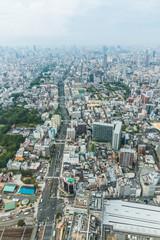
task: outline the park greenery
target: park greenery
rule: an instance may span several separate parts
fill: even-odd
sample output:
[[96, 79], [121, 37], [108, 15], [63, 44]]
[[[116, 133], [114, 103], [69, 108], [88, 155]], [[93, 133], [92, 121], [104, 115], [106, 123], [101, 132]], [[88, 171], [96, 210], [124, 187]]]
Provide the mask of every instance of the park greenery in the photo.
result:
[[39, 115], [38, 116], [38, 111], [34, 109], [30, 110], [23, 107], [13, 106], [14, 107], [4, 109], [0, 109], [0, 124], [8, 125], [19, 124], [41, 124], [42, 122], [42, 121]]
[[[33, 83], [30, 84], [30, 88], [34, 87], [35, 86], [39, 87], [42, 82], [44, 81], [41, 79], [46, 77], [42, 74], [45, 74], [49, 71], [56, 67], [55, 65], [49, 65], [51, 66], [46, 66], [35, 80], [31, 82]], [[50, 72], [47, 76], [48, 78], [50, 76]]]
[[42, 79], [42, 74], [41, 74], [30, 84], [30, 88], [34, 87], [35, 86], [40, 86], [40, 85], [42, 82], [41, 77]]
[[89, 96], [92, 98], [95, 98], [96, 91], [95, 87], [92, 86], [86, 89], [86, 91], [92, 94]]
[[[124, 99], [126, 100], [129, 96], [130, 91], [129, 87], [125, 84], [119, 81], [120, 82], [108, 82], [104, 84], [104, 87], [110, 91], [114, 92], [122, 90]], [[87, 87], [87, 92], [91, 93], [91, 98], [95, 98], [96, 94], [98, 99], [98, 100], [102, 100], [102, 97], [97, 89], [93, 86], [92, 86], [88, 88]]]
[[12, 159], [16, 153], [16, 152], [19, 148], [20, 144], [21, 143], [25, 140], [23, 136], [21, 135], [13, 135], [1, 134], [0, 132], [0, 146], [4, 146], [3, 147], [6, 151], [5, 153], [0, 155], [0, 168], [2, 168], [6, 167], [6, 165], [9, 159]]
[[32, 177], [26, 177], [28, 178], [21, 177], [21, 181], [26, 184], [35, 184], [36, 183], [36, 179]]
[[129, 87], [125, 84], [121, 82], [109, 82], [103, 85], [109, 90], [114, 92], [119, 90], [123, 90], [125, 91], [123, 96], [124, 96], [125, 101], [129, 96], [130, 91]]
[[[140, 130], [139, 125], [130, 124], [129, 126], [128, 126], [124, 124], [122, 126], [122, 131], [126, 131], [124, 132], [129, 133], [135, 134], [140, 132]], [[133, 127], [133, 129], [128, 128], [130, 127]]]
[[22, 177], [32, 177], [33, 174], [32, 173], [30, 170], [21, 170]]
[[11, 127], [15, 124], [22, 124], [26, 126], [30, 126], [43, 123], [42, 122], [42, 121], [39, 115], [38, 116], [38, 111], [34, 109], [30, 110], [26, 109], [22, 107], [14, 106], [10, 108], [2, 109], [2, 107], [0, 107], [0, 145], [4, 150], [5, 148], [5, 153], [1, 152], [0, 157], [0, 168], [2, 168], [6, 167], [6, 165], [9, 159], [12, 159], [19, 148], [20, 144], [26, 139], [21, 135], [11, 135], [6, 133], [11, 129]]
[[13, 97], [13, 102], [16, 102], [17, 101], [19, 97], [24, 97], [23, 94], [24, 93], [14, 93], [10, 96]]

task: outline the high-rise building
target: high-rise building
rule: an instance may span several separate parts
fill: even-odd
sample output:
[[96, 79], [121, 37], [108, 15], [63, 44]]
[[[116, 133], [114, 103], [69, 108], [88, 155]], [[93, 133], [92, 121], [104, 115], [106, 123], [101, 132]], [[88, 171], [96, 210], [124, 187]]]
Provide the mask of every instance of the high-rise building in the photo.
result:
[[103, 65], [105, 67], [107, 67], [107, 54], [106, 53], [104, 54]]
[[92, 72], [89, 76], [89, 78], [88, 82], [94, 82], [94, 74]]
[[52, 126], [56, 125], [58, 129], [60, 127], [61, 123], [61, 115], [57, 114], [58, 115], [53, 115], [51, 119], [51, 126]]
[[65, 96], [64, 91], [64, 85], [63, 81], [59, 81], [58, 84], [58, 96], [61, 97]]
[[153, 90], [150, 90], [146, 92], [146, 95], [150, 97], [151, 99], [153, 96], [153, 92], [154, 94]]
[[93, 123], [93, 140], [97, 141], [106, 142], [110, 142], [112, 143], [113, 132], [114, 128], [114, 124], [102, 123], [104, 122], [100, 123], [102, 122], [97, 122]]
[[118, 178], [117, 181], [116, 187], [118, 195], [118, 197], [124, 197], [129, 196], [136, 197], [140, 197], [141, 193], [141, 188], [140, 184], [138, 184], [135, 180], [127, 178], [128, 177], [124, 177], [122, 178]]
[[150, 197], [155, 195], [156, 187], [158, 183], [160, 178], [160, 174], [153, 169], [154, 168], [149, 167], [145, 167], [144, 169], [143, 167], [140, 173], [140, 181], [142, 188], [142, 196]]
[[65, 180], [64, 183], [64, 189], [67, 193], [72, 194], [74, 194], [74, 180], [70, 178], [69, 178]]
[[124, 137], [124, 144], [127, 145], [129, 144], [130, 136], [127, 132]]
[[86, 123], [79, 123], [77, 127], [77, 132], [79, 135], [84, 134], [86, 134]]
[[153, 54], [153, 58], [155, 58], [156, 52], [154, 49]]
[[145, 144], [139, 144], [138, 147], [138, 153], [142, 155], [144, 155], [145, 154], [146, 146]]
[[122, 148], [121, 148], [119, 152], [119, 164], [123, 167], [127, 167], [132, 168], [133, 162], [136, 162], [137, 159], [136, 152], [134, 149]]
[[67, 137], [66, 135], [67, 139], [75, 140], [75, 128], [71, 127], [73, 128], [67, 128]]
[[103, 52], [106, 53], [108, 49], [108, 47], [104, 45], [103, 48]]
[[112, 147], [116, 152], [119, 148], [121, 139], [121, 134], [122, 122], [118, 121], [115, 121], [115, 122], [111, 124], [109, 123], [103, 123], [97, 122], [93, 123], [93, 140], [97, 141], [106, 142], [110, 142], [112, 146]]
[[48, 131], [49, 137], [50, 139], [54, 139], [57, 133], [57, 128], [58, 127], [54, 126]]
[[147, 104], [149, 103], [150, 99], [150, 97], [148, 95], [144, 94], [141, 95], [142, 103]]
[[159, 166], [160, 164], [160, 142], [159, 142], [156, 148], [157, 152], [157, 154], [159, 161]]
[[152, 111], [154, 107], [153, 108], [153, 104], [146, 104], [146, 108], [147, 114], [150, 114]]
[[112, 146], [113, 150], [117, 151], [119, 148], [120, 144], [121, 136], [122, 122], [118, 121], [117, 121], [115, 125], [115, 127], [113, 133]]
[[148, 49], [146, 49], [146, 53], [145, 64], [146, 67], [149, 67], [150, 62], [149, 61], [149, 53]]

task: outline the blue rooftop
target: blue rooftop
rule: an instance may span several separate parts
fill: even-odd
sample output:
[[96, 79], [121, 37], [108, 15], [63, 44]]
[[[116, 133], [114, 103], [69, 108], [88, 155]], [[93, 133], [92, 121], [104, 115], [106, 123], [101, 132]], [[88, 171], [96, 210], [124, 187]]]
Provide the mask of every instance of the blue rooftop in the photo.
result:
[[33, 187], [24, 186], [20, 188], [19, 193], [24, 194], [33, 195], [35, 191], [35, 188]]
[[94, 153], [92, 152], [90, 152], [90, 156], [93, 157], [94, 155]]

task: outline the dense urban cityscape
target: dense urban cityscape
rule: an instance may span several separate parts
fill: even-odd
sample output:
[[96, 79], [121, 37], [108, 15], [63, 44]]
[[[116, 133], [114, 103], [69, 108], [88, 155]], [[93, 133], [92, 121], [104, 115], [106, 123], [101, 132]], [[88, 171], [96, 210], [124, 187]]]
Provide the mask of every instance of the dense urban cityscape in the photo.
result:
[[124, 48], [120, 46], [102, 46], [94, 48], [79, 47], [47, 48], [34, 46], [32, 47], [0, 47], [0, 239], [15, 239], [96, 240], [125, 240], [129, 239], [142, 240], [160, 240], [160, 97], [160, 50], [155, 48]]

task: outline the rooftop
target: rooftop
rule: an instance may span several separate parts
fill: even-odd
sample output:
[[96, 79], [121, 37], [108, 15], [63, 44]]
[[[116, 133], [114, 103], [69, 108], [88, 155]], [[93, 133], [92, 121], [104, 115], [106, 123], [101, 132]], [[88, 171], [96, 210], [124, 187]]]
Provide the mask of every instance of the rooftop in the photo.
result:
[[136, 203], [126, 202], [119, 200], [110, 200], [112, 201], [108, 201], [104, 202], [103, 213], [103, 223], [104, 225], [108, 225], [113, 227], [113, 231], [118, 232], [125, 232], [134, 234], [147, 235], [155, 237], [160, 237], [160, 208], [155, 206], [145, 205]]
[[35, 191], [35, 188], [33, 187], [26, 186], [22, 186], [19, 191], [19, 193], [24, 194], [33, 195]]
[[5, 212], [10, 210], [14, 210], [15, 208], [15, 201], [11, 201], [13, 202], [7, 203], [5, 205], [5, 210], [4, 208]]
[[3, 189], [4, 192], [9, 192], [13, 193], [14, 192], [17, 185], [15, 184], [9, 184], [5, 185], [5, 187]]

